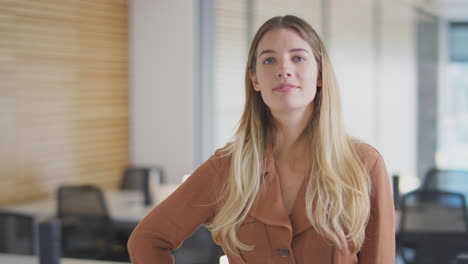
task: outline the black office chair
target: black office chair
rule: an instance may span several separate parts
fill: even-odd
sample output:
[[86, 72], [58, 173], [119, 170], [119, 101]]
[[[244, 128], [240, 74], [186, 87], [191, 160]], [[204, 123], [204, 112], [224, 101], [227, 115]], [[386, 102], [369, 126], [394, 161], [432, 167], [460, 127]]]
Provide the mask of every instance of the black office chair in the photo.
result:
[[464, 170], [454, 170], [448, 169], [430, 168], [426, 173], [423, 180], [422, 185], [422, 189], [429, 190], [437, 190], [453, 192], [461, 193], [465, 195], [465, 199], [468, 195], [468, 171]]
[[173, 251], [173, 255], [175, 256], [175, 264], [218, 264], [220, 258], [224, 253], [221, 247], [213, 242], [210, 231], [204, 226], [200, 226], [191, 236], [185, 239], [181, 247]]
[[63, 186], [58, 189], [58, 216], [62, 223], [62, 252], [64, 257], [92, 259], [113, 260], [127, 260], [128, 258], [125, 246], [117, 242], [116, 237], [116, 233], [106, 205], [102, 191], [97, 187], [89, 185], [81, 185], [79, 186]]
[[465, 253], [460, 253], [462, 254], [457, 255], [456, 262], [455, 260], [454, 264], [468, 264], [468, 250], [467, 248]]
[[37, 251], [36, 245], [37, 233], [37, 226], [33, 216], [26, 215], [5, 211], [0, 211], [0, 253], [24, 254], [27, 255], [35, 255]]
[[144, 198], [144, 205], [152, 205], [155, 199], [153, 195], [155, 191], [155, 185], [160, 183], [164, 183], [164, 172], [162, 168], [156, 167], [127, 167], [123, 173], [121, 182], [120, 189], [125, 190], [139, 190], [143, 192]]
[[457, 254], [465, 252], [468, 247], [468, 218], [465, 198], [463, 194], [438, 191], [436, 190], [417, 190], [404, 195], [401, 200], [401, 214], [400, 229], [397, 235], [397, 252], [402, 258], [405, 263], [428, 264], [443, 264], [454, 263]]

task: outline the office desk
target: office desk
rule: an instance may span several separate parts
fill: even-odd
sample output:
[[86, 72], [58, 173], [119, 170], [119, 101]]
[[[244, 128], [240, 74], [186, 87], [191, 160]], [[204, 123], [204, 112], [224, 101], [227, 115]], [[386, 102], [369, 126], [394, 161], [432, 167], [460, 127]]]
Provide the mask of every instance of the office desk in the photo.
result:
[[[145, 215], [154, 207], [171, 194], [179, 185], [169, 184], [161, 184], [158, 188], [158, 192], [155, 198], [156, 202], [154, 204], [146, 206], [143, 203], [143, 196], [142, 192], [125, 190], [105, 190], [104, 194], [109, 213], [117, 227], [128, 228], [133, 228], [138, 222], [142, 220]], [[0, 207], [2, 209], [25, 214], [34, 215], [38, 221], [56, 216], [57, 204], [55, 196], [48, 198], [10, 205]]]
[[[5, 264], [39, 264], [39, 260], [38, 256], [21, 255], [11, 254], [6, 254], [0, 253], [0, 263]], [[117, 262], [103, 261], [83, 259], [74, 259], [62, 258], [60, 263], [63, 264], [113, 264], [126, 263], [124, 262]]]

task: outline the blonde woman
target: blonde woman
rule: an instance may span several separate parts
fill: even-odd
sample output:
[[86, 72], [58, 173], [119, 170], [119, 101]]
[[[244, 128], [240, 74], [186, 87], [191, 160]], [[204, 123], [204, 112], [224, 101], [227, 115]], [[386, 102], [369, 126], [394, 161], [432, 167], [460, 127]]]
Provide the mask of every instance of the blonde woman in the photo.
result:
[[343, 264], [394, 264], [394, 210], [389, 179], [382, 156], [372, 147], [349, 137], [343, 127], [337, 83], [325, 49], [318, 35], [308, 23], [294, 16], [273, 17], [263, 24], [254, 37], [249, 52], [245, 79], [246, 104], [234, 140], [203, 164], [169, 197], [155, 208], [134, 230], [128, 244], [132, 262], [136, 264], [173, 263], [172, 251], [199, 226], [205, 224], [210, 230], [215, 241], [221, 245], [227, 256], [230, 264], [294, 263]]

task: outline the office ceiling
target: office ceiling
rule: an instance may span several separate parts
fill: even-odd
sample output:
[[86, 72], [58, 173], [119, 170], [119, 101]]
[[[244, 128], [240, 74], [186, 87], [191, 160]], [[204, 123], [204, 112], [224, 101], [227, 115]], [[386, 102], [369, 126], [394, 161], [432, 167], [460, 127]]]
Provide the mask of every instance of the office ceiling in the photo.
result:
[[429, 12], [437, 15], [445, 19], [455, 21], [468, 21], [468, 0], [409, 0], [407, 1]]

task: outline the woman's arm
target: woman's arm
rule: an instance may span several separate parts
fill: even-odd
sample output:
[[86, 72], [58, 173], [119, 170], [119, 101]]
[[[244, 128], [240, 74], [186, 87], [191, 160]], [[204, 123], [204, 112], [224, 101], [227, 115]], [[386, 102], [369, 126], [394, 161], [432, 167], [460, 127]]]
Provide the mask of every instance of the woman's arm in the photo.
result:
[[371, 208], [369, 221], [366, 230], [366, 239], [362, 248], [359, 254], [359, 264], [395, 264], [395, 234], [394, 211], [392, 191], [390, 183], [390, 179], [387, 172], [385, 164], [381, 155], [377, 153], [377, 158], [370, 172], [372, 188], [371, 199]]
[[219, 159], [214, 154], [210, 159], [203, 164], [171, 195], [151, 211], [138, 225], [133, 232], [128, 242], [128, 250], [133, 264], [174, 263], [174, 258], [171, 251], [179, 247], [185, 238], [191, 234], [201, 225], [210, 221], [215, 213], [215, 204], [219, 190], [222, 186], [222, 177], [220, 167]]

